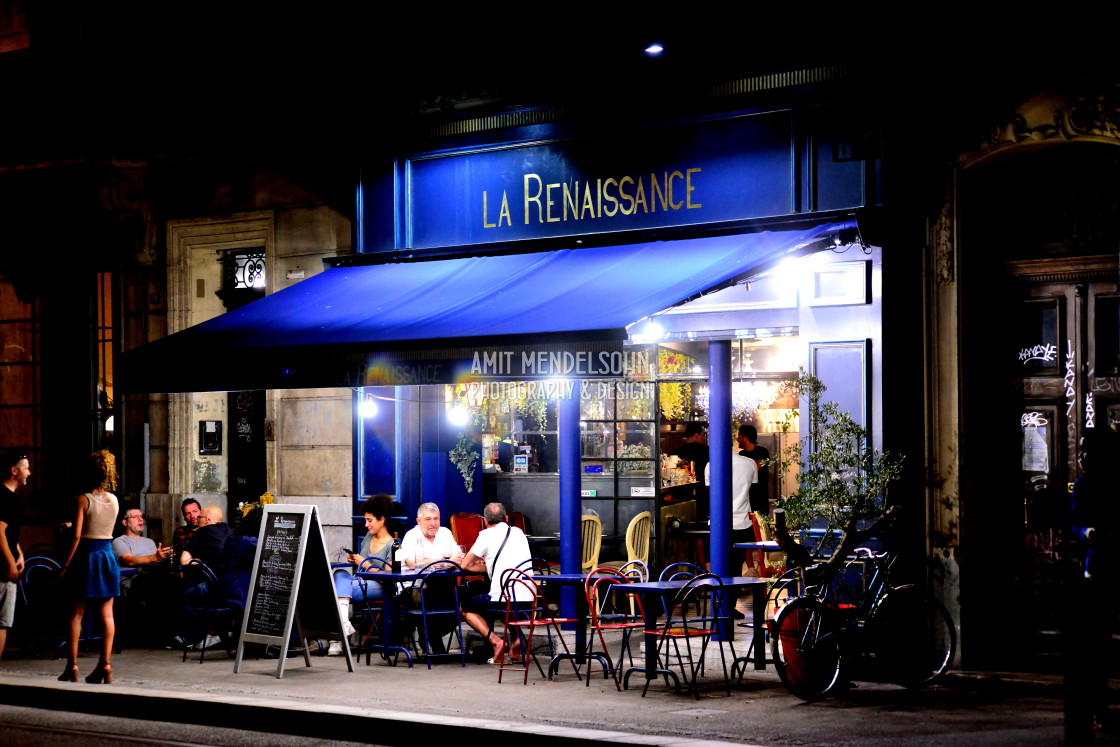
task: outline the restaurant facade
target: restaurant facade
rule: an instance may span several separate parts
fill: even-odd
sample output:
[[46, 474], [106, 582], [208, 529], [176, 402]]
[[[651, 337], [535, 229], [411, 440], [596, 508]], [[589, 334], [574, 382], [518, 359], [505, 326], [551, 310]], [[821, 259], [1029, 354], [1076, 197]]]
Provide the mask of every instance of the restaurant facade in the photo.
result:
[[[711, 519], [712, 545], [726, 545], [729, 509], [663, 461], [692, 421], [707, 426], [713, 454], [731, 452], [733, 423], [753, 423], [772, 453], [800, 436], [802, 415], [778, 384], [803, 369], [822, 378], [833, 398], [869, 430], [874, 446], [906, 454], [906, 471], [894, 497], [905, 507], [903, 541], [908, 575], [939, 593], [960, 625], [962, 664], [1040, 666], [1038, 634], [1051, 626], [1061, 507], [1077, 474], [1076, 443], [1085, 426], [1117, 422], [1116, 379], [1115, 108], [1093, 103], [1116, 88], [1026, 97], [1006, 110], [996, 136], [951, 141], [868, 118], [864, 89], [844, 86], [852, 71], [817, 68], [729, 82], [695, 107], [619, 122], [572, 117], [560, 106], [439, 117], [407, 138], [379, 144], [333, 172], [333, 189], [315, 189], [284, 169], [201, 169], [192, 163], [50, 167], [0, 173], [10, 201], [64, 178], [77, 196], [112, 183], [120, 188], [89, 207], [99, 249], [66, 286], [28, 285], [27, 265], [5, 264], [4, 319], [28, 335], [26, 359], [5, 361], [5, 406], [22, 418], [3, 444], [28, 447], [48, 464], [102, 445], [121, 453], [125, 495], [145, 507], [151, 532], [169, 539], [186, 496], [233, 510], [269, 491], [276, 501], [319, 505], [330, 549], [352, 545], [361, 496], [383, 491], [397, 496], [406, 517], [430, 499], [448, 515], [497, 500], [526, 515], [536, 536], [559, 534], [556, 558], [572, 563], [572, 526], [581, 513], [598, 513], [608, 536], [622, 535], [630, 518], [646, 509], [654, 514], [655, 558], [667, 553], [665, 518]], [[77, 306], [93, 332], [90, 373], [76, 388], [59, 366]], [[1036, 612], [997, 636], [981, 620], [1024, 602]], [[91, 412], [89, 434], [60, 436], [74, 409]], [[67, 414], [44, 404], [64, 383], [75, 407]], [[37, 495], [57, 495], [59, 476], [40, 472]], [[730, 476], [714, 466], [712, 496]], [[771, 496], [789, 489], [775, 472]]]

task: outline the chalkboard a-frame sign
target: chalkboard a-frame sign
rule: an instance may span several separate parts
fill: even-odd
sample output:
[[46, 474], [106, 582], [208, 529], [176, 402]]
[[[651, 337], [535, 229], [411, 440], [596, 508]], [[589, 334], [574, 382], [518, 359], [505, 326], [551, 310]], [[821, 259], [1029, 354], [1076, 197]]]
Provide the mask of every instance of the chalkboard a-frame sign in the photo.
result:
[[312, 666], [307, 642], [312, 639], [338, 640], [342, 642], [349, 671], [354, 672], [352, 656], [343, 628], [321, 526], [316, 505], [266, 505], [258, 540], [234, 671], [240, 672], [245, 644], [249, 642], [278, 645], [280, 650], [276, 677], [282, 678], [294, 623], [306, 666]]

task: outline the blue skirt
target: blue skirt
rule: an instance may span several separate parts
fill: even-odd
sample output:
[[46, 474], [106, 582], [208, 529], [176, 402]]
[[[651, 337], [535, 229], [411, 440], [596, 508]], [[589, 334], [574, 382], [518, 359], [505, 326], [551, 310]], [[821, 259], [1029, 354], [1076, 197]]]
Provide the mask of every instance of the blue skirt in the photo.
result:
[[92, 539], [82, 538], [70, 566], [67, 576], [73, 596], [80, 598], [102, 599], [119, 596], [120, 590], [120, 574], [118, 562], [112, 550], [112, 541], [107, 539]]

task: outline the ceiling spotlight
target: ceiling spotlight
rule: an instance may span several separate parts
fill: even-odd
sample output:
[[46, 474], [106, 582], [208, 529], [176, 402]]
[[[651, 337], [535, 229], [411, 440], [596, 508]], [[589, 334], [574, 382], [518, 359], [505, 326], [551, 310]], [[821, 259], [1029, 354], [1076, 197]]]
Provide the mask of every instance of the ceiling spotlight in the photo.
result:
[[653, 56], [657, 56], [665, 50], [661, 44], [655, 42], [651, 44], [644, 50], [647, 55]]

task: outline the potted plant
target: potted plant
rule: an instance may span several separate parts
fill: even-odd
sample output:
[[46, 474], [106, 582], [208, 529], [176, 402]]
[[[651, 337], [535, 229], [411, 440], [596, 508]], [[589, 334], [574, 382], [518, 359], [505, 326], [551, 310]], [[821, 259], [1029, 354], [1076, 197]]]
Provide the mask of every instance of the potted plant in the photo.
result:
[[[837, 574], [853, 550], [881, 531], [896, 513], [897, 507], [890, 501], [888, 487], [899, 478], [904, 456], [873, 449], [869, 441], [867, 429], [857, 423], [834, 402], [821, 400], [826, 388], [820, 380], [802, 370], [798, 378], [783, 383], [783, 389], [792, 390], [805, 400], [809, 433], [768, 461], [779, 473], [779, 482], [796, 465], [796, 490], [775, 500], [777, 508], [774, 535], [787, 557], [787, 568], [800, 567], [805, 570], [807, 584], [825, 583]], [[839, 540], [826, 561], [818, 563], [809, 548], [794, 540], [793, 532], [809, 527], [810, 520], [824, 518], [828, 532], [838, 534]]]

